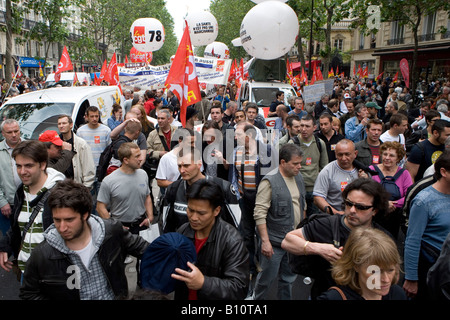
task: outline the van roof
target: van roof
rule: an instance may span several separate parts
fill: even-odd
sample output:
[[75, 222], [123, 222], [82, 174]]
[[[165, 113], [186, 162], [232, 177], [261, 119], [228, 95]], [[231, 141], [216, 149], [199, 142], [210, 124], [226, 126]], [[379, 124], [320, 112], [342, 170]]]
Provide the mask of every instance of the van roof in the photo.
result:
[[250, 83], [252, 87], [261, 87], [261, 88], [265, 87], [269, 87], [286, 88], [291, 88], [293, 87], [289, 84], [281, 82], [261, 82], [251, 81], [253, 82], [248, 82]]
[[[61, 75], [61, 80], [73, 80], [75, 75], [75, 72], [63, 72], [59, 75]], [[90, 79], [90, 75], [88, 73], [82, 72], [76, 72], [78, 79], [86, 79], [84, 78]], [[48, 74], [46, 81], [54, 81], [54, 79], [55, 73]]]
[[4, 105], [13, 104], [30, 103], [30, 101], [35, 102], [45, 103], [52, 102], [76, 102], [89, 96], [92, 95], [118, 91], [120, 95], [119, 86], [81, 86], [79, 87], [58, 87], [39, 90], [26, 93], [16, 96], [8, 100]]

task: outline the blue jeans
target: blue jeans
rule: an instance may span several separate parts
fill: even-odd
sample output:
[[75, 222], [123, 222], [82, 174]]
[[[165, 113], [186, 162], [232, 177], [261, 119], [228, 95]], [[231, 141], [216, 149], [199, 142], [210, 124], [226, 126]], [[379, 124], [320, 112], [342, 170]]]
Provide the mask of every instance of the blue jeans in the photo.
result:
[[260, 254], [260, 262], [262, 270], [257, 277], [254, 291], [255, 293], [255, 300], [265, 300], [267, 292], [274, 280], [278, 279], [278, 286], [277, 295], [279, 300], [292, 300], [292, 286], [297, 277], [297, 274], [293, 273], [288, 263], [288, 257], [287, 252], [280, 247], [273, 246], [274, 253], [270, 259], [264, 255]]
[[2, 232], [3, 236], [5, 236], [7, 231], [9, 230], [10, 226], [10, 221], [7, 217], [0, 213], [0, 231]]

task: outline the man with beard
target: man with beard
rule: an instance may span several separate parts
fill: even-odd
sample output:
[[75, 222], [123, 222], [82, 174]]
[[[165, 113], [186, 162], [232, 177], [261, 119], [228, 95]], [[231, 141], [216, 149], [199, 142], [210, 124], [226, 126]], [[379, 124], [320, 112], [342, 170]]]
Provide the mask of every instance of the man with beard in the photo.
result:
[[88, 188], [70, 179], [66, 179], [56, 185], [48, 201], [53, 215], [53, 223], [45, 232], [44, 236], [45, 240], [35, 250], [31, 256], [24, 277], [24, 281], [20, 293], [21, 299], [105, 300], [128, 298], [128, 287], [124, 264], [125, 255], [141, 256], [149, 244], [144, 239], [126, 230], [118, 220], [112, 219], [104, 220], [91, 214], [93, 202]]
[[[52, 223], [52, 214], [47, 205], [47, 198], [56, 182], [64, 179], [65, 177], [62, 173], [52, 168], [47, 168], [48, 160], [48, 154], [46, 146], [42, 142], [34, 140], [27, 140], [19, 143], [14, 149], [12, 153], [12, 157], [15, 161], [18, 175], [22, 182], [17, 189], [14, 199], [14, 209], [10, 218], [11, 226], [6, 235], [0, 239], [0, 267], [9, 272], [14, 266], [14, 270], [19, 277], [25, 269], [25, 265], [32, 251], [38, 243], [42, 242], [44, 230]], [[10, 255], [14, 255], [15, 261], [9, 261], [8, 258]]]
[[72, 163], [66, 173], [66, 176], [71, 177], [76, 181], [91, 189], [94, 183], [96, 171], [91, 149], [88, 143], [83, 139], [77, 136], [73, 131], [73, 121], [71, 117], [67, 115], [63, 115], [58, 118], [57, 124], [61, 140], [72, 145], [72, 149], [75, 153], [72, 159]]
[[336, 144], [341, 140], [345, 138], [343, 135], [335, 131], [332, 126], [332, 116], [327, 113], [323, 113], [319, 118], [320, 131], [316, 135], [325, 142], [326, 147], [328, 155], [328, 161], [330, 162], [336, 160], [335, 152]]

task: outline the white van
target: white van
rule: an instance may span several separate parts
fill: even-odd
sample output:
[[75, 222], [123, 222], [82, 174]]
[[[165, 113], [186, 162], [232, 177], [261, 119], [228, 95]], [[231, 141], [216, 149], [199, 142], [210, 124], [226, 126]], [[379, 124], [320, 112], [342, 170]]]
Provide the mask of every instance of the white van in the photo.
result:
[[[60, 80], [57, 84], [55, 81], [55, 73], [52, 73], [47, 76], [45, 83], [45, 88], [49, 88], [54, 87], [57, 85], [61, 85], [63, 87], [72, 87], [74, 83], [75, 76], [75, 72], [63, 72], [62, 71]], [[88, 87], [91, 83], [91, 79], [89, 74], [88, 73], [80, 72], [76, 72], [77, 77], [79, 83], [87, 83]]]
[[283, 91], [285, 98], [285, 105], [289, 107], [288, 99], [293, 96], [297, 96], [295, 89], [289, 84], [281, 82], [276, 81], [270, 82], [262, 82], [244, 81], [241, 86], [239, 95], [238, 104], [238, 108], [240, 108], [243, 102], [246, 101], [253, 102], [257, 104], [260, 110], [264, 110], [264, 114], [267, 115], [269, 108], [271, 104], [276, 98], [276, 91]]
[[41, 133], [47, 130], [53, 130], [58, 131], [57, 124], [58, 117], [63, 114], [70, 115], [74, 122], [74, 132], [86, 122], [84, 117], [86, 109], [90, 106], [97, 106], [101, 112], [101, 122], [106, 125], [107, 119], [111, 116], [112, 106], [116, 102], [123, 106], [124, 99], [118, 86], [82, 86], [80, 87], [62, 87], [39, 90], [23, 94], [10, 99], [0, 108], [0, 122], [6, 119], [11, 118], [18, 120], [20, 126], [22, 138], [26, 140], [31, 139], [37, 139]]

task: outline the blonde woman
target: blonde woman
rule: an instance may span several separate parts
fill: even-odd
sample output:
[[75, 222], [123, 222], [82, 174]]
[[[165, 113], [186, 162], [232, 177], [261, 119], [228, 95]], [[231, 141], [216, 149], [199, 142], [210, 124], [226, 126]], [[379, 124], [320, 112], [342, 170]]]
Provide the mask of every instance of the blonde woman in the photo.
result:
[[392, 238], [384, 232], [378, 229], [370, 228], [359, 228], [353, 229], [344, 247], [342, 257], [333, 264], [331, 272], [333, 278], [337, 285], [332, 287], [316, 299], [321, 300], [406, 300], [406, 295], [402, 288], [397, 284], [399, 278], [401, 259], [396, 245]]

